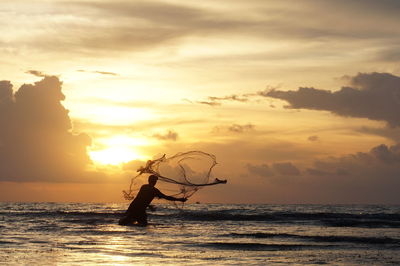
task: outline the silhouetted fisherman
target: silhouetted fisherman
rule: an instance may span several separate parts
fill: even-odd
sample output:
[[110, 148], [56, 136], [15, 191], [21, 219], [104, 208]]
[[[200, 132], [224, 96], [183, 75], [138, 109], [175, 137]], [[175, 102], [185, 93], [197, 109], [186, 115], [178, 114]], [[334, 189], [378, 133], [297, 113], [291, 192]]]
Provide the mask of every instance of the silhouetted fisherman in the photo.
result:
[[156, 175], [150, 175], [148, 179], [148, 184], [143, 185], [134, 199], [131, 203], [127, 211], [126, 212], [124, 217], [119, 220], [119, 225], [128, 225], [132, 224], [136, 221], [139, 225], [146, 226], [147, 224], [147, 218], [146, 209], [154, 198], [155, 197], [161, 198], [172, 201], [178, 201], [185, 202], [188, 198], [177, 198], [170, 196], [165, 195], [158, 190], [155, 186], [157, 182], [158, 178]]

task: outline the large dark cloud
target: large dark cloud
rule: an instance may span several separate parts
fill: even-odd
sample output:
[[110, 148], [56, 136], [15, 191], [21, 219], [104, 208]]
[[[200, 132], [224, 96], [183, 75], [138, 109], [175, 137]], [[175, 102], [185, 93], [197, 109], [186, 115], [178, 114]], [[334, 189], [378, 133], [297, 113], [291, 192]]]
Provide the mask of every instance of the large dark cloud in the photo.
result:
[[[311, 166], [299, 165], [295, 166], [289, 162], [283, 163], [279, 163], [282, 169], [277, 169], [277, 163], [272, 163], [272, 169], [266, 163], [258, 164], [248, 164], [247, 169], [250, 176], [258, 175], [263, 178], [278, 190], [282, 190], [295, 191], [302, 200], [310, 197], [310, 202], [317, 202], [366, 203], [400, 203], [400, 195], [397, 190], [400, 186], [400, 143], [390, 146], [383, 144], [373, 147], [369, 152], [361, 152], [335, 157], [327, 157], [316, 160], [314, 160]], [[284, 181], [289, 173], [293, 179]]]
[[297, 109], [308, 109], [329, 111], [340, 116], [351, 117], [366, 118], [374, 120], [386, 121], [390, 126], [395, 127], [400, 126], [400, 77], [387, 73], [360, 73], [353, 77], [348, 77], [351, 86], [341, 88], [341, 90], [335, 92], [307, 87], [302, 87], [295, 91], [272, 90], [263, 92], [259, 95], [285, 100], [289, 103], [288, 108]]
[[85, 167], [91, 162], [85, 149], [90, 145], [91, 139], [86, 134], [73, 134], [68, 111], [61, 103], [65, 98], [61, 90], [62, 84], [56, 76], [45, 76], [43, 79], [33, 84], [24, 84], [13, 94], [12, 85], [9, 81], [0, 81], [0, 181], [43, 181], [58, 182], [79, 181], [85, 173]]
[[400, 203], [400, 198], [397, 187], [400, 187], [400, 143], [390, 146], [382, 144], [372, 148], [369, 152], [360, 152], [339, 157], [333, 157], [315, 161], [313, 166], [308, 173], [312, 176], [317, 177], [324, 173], [325, 178], [311, 178], [320, 184], [330, 185], [336, 187], [346, 187], [347, 192], [364, 199], [368, 197], [373, 198], [377, 201], [385, 202]]

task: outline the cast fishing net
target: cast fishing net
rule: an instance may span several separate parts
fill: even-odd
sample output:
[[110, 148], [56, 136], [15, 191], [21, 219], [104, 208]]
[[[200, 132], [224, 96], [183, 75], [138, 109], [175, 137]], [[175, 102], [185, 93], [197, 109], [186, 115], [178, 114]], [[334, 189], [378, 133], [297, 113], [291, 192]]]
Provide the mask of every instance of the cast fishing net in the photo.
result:
[[188, 152], [182, 152], [170, 157], [163, 156], [157, 159], [148, 161], [145, 166], [140, 167], [137, 171], [139, 174], [131, 179], [129, 190], [123, 192], [125, 199], [130, 200], [135, 197], [135, 193], [138, 189], [138, 184], [142, 176], [154, 175], [158, 176], [159, 181], [169, 184], [164, 190], [176, 191], [173, 196], [178, 196], [188, 198], [198, 191], [202, 187], [226, 183], [227, 181], [216, 178], [212, 179], [212, 170], [217, 163], [214, 155], [200, 151], [190, 151]]

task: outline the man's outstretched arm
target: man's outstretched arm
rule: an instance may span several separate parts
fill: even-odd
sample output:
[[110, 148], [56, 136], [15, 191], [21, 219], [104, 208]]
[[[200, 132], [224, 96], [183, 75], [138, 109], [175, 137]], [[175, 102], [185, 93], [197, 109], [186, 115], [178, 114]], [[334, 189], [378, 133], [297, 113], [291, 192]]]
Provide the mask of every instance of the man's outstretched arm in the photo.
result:
[[180, 198], [178, 198], [171, 196], [167, 196], [166, 194], [163, 198], [168, 200], [171, 201], [177, 201], [186, 202], [187, 200], [187, 198], [182, 198], [184, 197]]
[[171, 201], [177, 201], [186, 202], [187, 200], [187, 198], [177, 198], [172, 196], [168, 196], [164, 194], [158, 190], [157, 195], [155, 195], [159, 198], [161, 198]]

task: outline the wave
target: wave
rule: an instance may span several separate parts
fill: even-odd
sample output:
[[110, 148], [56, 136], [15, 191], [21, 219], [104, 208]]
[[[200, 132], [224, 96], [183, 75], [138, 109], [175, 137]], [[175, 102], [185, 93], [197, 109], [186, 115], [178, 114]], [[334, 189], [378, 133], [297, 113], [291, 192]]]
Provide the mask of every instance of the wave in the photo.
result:
[[29, 216], [55, 216], [59, 215], [80, 216], [107, 216], [120, 215], [124, 212], [107, 212], [79, 211], [60, 211], [56, 210], [58, 211], [35, 211], [15, 212], [0, 212], [0, 215], [8, 215]]
[[370, 219], [366, 218], [366, 219], [361, 218], [359, 219], [332, 219], [320, 220], [323, 225], [334, 227], [355, 227], [376, 228], [399, 228], [400, 226], [400, 220], [398, 219], [390, 219], [374, 218]]
[[400, 239], [391, 238], [387, 237], [368, 237], [346, 236], [323, 236], [301, 235], [282, 233], [265, 233], [258, 232], [254, 233], [232, 233], [223, 235], [219, 235], [223, 237], [246, 238], [272, 238], [304, 240], [308, 241], [319, 242], [339, 243], [344, 242], [354, 243], [361, 244], [385, 244], [396, 245], [400, 246]]
[[234, 221], [255, 221], [275, 223], [318, 223], [325, 226], [340, 227], [366, 227], [370, 228], [391, 227], [397, 228], [400, 227], [400, 214], [388, 214], [384, 213], [364, 214], [336, 213], [318, 212], [320, 213], [290, 212], [275, 212], [253, 213], [240, 213], [225, 211], [183, 211], [177, 215], [177, 217], [185, 220], [206, 221], [221, 221], [225, 220]]
[[[32, 211], [28, 212], [0, 212], [0, 215], [6, 215], [13, 218], [32, 220], [33, 219], [52, 220], [56, 219], [60, 222], [66, 223], [79, 224], [91, 225], [106, 224], [116, 223], [121, 216], [122, 216], [123, 212], [95, 212], [73, 211]], [[50, 224], [45, 224], [40, 226], [30, 228], [29, 231], [57, 231], [59, 228], [59, 226]]]
[[322, 247], [319, 245], [315, 245], [293, 244], [272, 244], [254, 243], [232, 242], [208, 242], [206, 243], [196, 244], [196, 246], [213, 248], [218, 249], [238, 250], [253, 251], [271, 251], [294, 250], [301, 250], [305, 249], [316, 248], [320, 249]]
[[11, 245], [16, 243], [17, 242], [6, 241], [0, 240], [0, 245]]
[[[375, 213], [359, 214], [345, 213], [323, 212], [295, 212], [291, 211], [283, 212], [273, 212], [249, 210], [235, 210], [230, 209], [226, 210], [179, 210], [160, 207], [156, 212], [149, 212], [149, 215], [157, 219], [174, 219], [186, 221], [249, 221], [286, 224], [309, 224], [336, 227], [355, 227], [378, 228], [400, 228], [400, 214], [396, 213]], [[102, 211], [96, 212], [91, 211], [87, 212], [83, 211], [36, 211], [14, 212], [10, 211], [6, 212], [0, 212], [0, 215], [6, 216], [33, 217], [37, 218], [41, 217], [62, 218], [65, 222], [78, 223], [97, 223], [100, 221], [108, 222], [117, 219], [123, 215], [124, 211], [119, 211], [106, 212]]]

